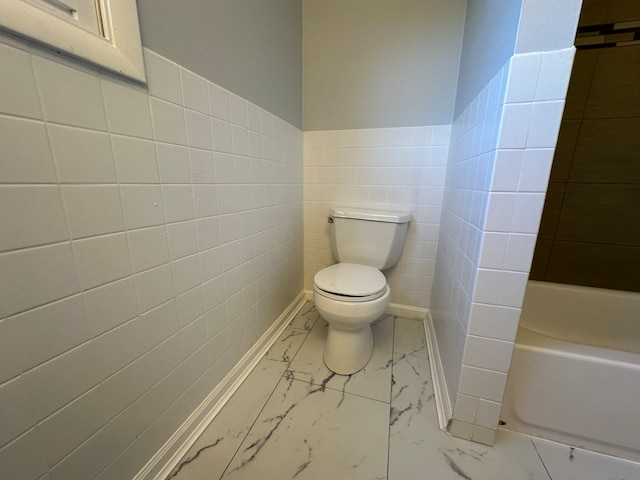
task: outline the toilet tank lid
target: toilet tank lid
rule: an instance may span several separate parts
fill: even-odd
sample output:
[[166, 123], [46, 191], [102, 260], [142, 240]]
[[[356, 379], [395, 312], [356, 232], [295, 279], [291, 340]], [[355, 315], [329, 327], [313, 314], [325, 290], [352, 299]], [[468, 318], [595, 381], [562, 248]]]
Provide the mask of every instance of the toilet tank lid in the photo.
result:
[[330, 209], [330, 217], [347, 218], [392, 223], [407, 223], [411, 221], [411, 216], [408, 212], [390, 211], [383, 211], [363, 208], [341, 207], [335, 207]]

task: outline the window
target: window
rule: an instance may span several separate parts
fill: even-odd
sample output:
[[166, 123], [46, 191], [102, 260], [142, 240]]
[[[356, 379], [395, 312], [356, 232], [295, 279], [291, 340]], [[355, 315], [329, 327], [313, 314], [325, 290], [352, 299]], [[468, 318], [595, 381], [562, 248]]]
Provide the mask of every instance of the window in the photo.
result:
[[136, 4], [134, 0], [2, 0], [0, 6], [0, 27], [73, 55], [140, 82], [146, 82]]

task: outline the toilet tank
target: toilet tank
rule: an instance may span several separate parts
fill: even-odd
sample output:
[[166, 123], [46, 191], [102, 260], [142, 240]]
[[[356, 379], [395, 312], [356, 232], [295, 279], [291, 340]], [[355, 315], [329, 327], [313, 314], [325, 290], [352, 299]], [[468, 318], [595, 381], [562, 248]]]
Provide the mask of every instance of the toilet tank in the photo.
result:
[[333, 255], [339, 263], [353, 263], [371, 266], [383, 270], [390, 268], [397, 263], [403, 248], [410, 219], [410, 214], [403, 212], [393, 212], [373, 210], [362, 208], [335, 207], [331, 209], [329, 218], [331, 223], [331, 242]]

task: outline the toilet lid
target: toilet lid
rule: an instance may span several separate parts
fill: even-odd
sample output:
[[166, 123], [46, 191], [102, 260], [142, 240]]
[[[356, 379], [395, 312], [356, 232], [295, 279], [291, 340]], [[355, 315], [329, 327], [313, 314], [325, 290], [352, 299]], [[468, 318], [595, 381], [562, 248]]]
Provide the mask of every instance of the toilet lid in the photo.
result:
[[360, 297], [374, 295], [382, 291], [386, 285], [386, 280], [383, 274], [377, 269], [373, 267], [363, 265], [346, 263], [338, 263], [325, 268], [316, 273], [314, 280], [315, 286], [327, 292], [345, 296]]

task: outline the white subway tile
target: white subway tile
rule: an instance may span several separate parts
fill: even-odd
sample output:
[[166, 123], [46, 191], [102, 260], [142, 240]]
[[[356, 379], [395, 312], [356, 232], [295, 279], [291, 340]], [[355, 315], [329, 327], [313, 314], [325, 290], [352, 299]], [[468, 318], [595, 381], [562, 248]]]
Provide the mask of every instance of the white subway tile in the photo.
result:
[[0, 72], [0, 84], [2, 88], [0, 92], [0, 111], [5, 113], [41, 119], [43, 118], [35, 80], [29, 55], [30, 54], [3, 44], [0, 47], [0, 65], [4, 65]]
[[233, 153], [238, 155], [249, 156], [251, 152], [250, 146], [249, 133], [248, 129], [236, 125], [232, 125], [233, 149]]
[[218, 214], [216, 185], [193, 185], [193, 191], [196, 217], [198, 218], [207, 217]]
[[134, 230], [127, 233], [133, 264], [134, 272], [138, 272], [167, 263], [170, 259], [169, 254], [169, 248], [167, 242], [167, 233], [164, 226], [153, 227]]
[[[204, 310], [207, 312], [219, 306], [221, 307], [224, 313], [224, 302], [225, 298], [224, 289], [224, 281], [222, 276], [219, 276], [211, 280], [207, 281], [203, 284], [203, 288]], [[221, 315], [226, 319], [226, 314], [222, 314]]]
[[170, 265], [163, 265], [135, 275], [135, 281], [137, 294], [141, 313], [145, 312], [171, 299], [174, 295], [172, 274]]
[[233, 153], [233, 144], [232, 125], [224, 121], [214, 118], [211, 119], [211, 124], [213, 140], [213, 147], [215, 151], [220, 152]]
[[523, 103], [519, 104], [506, 104], [503, 109], [499, 137], [497, 147], [503, 149], [524, 148], [527, 144], [527, 137], [532, 120], [532, 115], [533, 107], [531, 103]]
[[120, 199], [120, 194], [117, 186], [95, 185], [62, 186], [62, 193], [72, 238], [80, 238], [122, 231], [124, 227], [124, 221]]
[[198, 247], [200, 251], [210, 249], [219, 245], [221, 240], [220, 237], [220, 229], [218, 217], [209, 217], [211, 218], [201, 219], [197, 221], [197, 227]]
[[58, 187], [50, 186], [0, 186], [0, 225], [2, 225], [2, 235], [0, 235], [0, 251], [15, 249], [67, 240], [69, 236], [66, 225], [60, 192]]
[[523, 193], [515, 196], [515, 203], [512, 204], [513, 214], [510, 232], [519, 233], [526, 233], [537, 234], [539, 227], [545, 197], [545, 193]]
[[112, 133], [116, 133], [149, 139], [153, 138], [153, 133], [149, 103], [149, 98], [145, 90], [141, 87], [129, 83], [112, 81], [103, 79], [102, 83], [105, 101], [107, 117], [109, 128]]
[[477, 412], [475, 422], [475, 424], [488, 429], [494, 429], [497, 427], [502, 407], [501, 403], [491, 401], [483, 399], [479, 399]]
[[0, 317], [4, 317], [36, 307], [52, 301], [66, 297], [79, 291], [78, 278], [75, 271], [75, 266], [70, 243], [40, 247], [0, 254], [0, 269], [3, 273], [0, 277]]
[[210, 107], [210, 112], [211, 116], [227, 121], [231, 121], [231, 116], [229, 92], [215, 84], [209, 82], [208, 86]]
[[195, 219], [195, 213], [192, 189], [191, 186], [183, 185], [167, 185], [162, 187], [162, 195], [166, 219], [166, 223]]
[[537, 53], [535, 54], [527, 54], [515, 55], [511, 58], [505, 103], [516, 103], [531, 102], [535, 99], [536, 93], [536, 88], [542, 55]]
[[107, 131], [107, 124], [99, 78], [76, 70], [62, 63], [57, 63], [34, 55], [34, 65], [46, 120], [57, 123]]
[[261, 134], [263, 130], [262, 123], [262, 109], [253, 103], [248, 103], [248, 128]]
[[182, 90], [184, 102], [184, 106], [190, 109], [195, 110], [207, 115], [210, 113], [209, 106], [208, 82], [203, 78], [185, 69], [181, 68]]
[[524, 296], [524, 292], [528, 278], [528, 272], [515, 272], [483, 269], [481, 268], [477, 270], [477, 276], [475, 290], [473, 297], [474, 302], [513, 307], [520, 308], [522, 304], [522, 300]]
[[178, 323], [181, 329], [186, 326], [198, 318], [201, 317], [204, 312], [203, 295], [202, 287], [198, 286], [184, 293], [177, 296], [176, 300], [176, 304], [178, 316]]
[[48, 465], [44, 456], [44, 445], [37, 430], [32, 429], [22, 436], [0, 449], [0, 467], [5, 477], [13, 479], [19, 479], [39, 480], [48, 470]]
[[159, 183], [158, 163], [156, 156], [156, 149], [153, 142], [135, 138], [113, 135], [112, 140], [115, 162], [117, 170], [118, 180], [121, 183]]
[[231, 114], [231, 121], [236, 125], [246, 128], [248, 128], [248, 102], [242, 98], [234, 94], [230, 94], [229, 98]]
[[499, 340], [473, 336], [469, 335], [467, 337], [463, 359], [465, 365], [507, 373], [510, 365], [513, 348], [514, 343]]
[[177, 296], [178, 295], [193, 288], [201, 282], [199, 259], [198, 255], [192, 255], [172, 262], [172, 272], [175, 291]]
[[513, 192], [517, 191], [521, 175], [525, 150], [520, 149], [516, 150], [499, 150], [496, 152], [493, 170], [493, 176], [490, 189], [494, 192], [502, 191], [503, 192]]
[[[208, 350], [205, 344], [206, 340], [206, 326], [202, 320], [198, 320], [181, 331], [183, 355], [186, 357], [184, 361], [185, 385], [197, 385], [198, 380], [206, 371], [209, 365], [208, 354]], [[205, 332], [205, 336], [201, 335]]]
[[533, 234], [517, 234], [513, 233], [509, 235], [508, 245], [504, 261], [504, 268], [508, 270], [523, 272], [528, 273], [530, 270], [535, 248], [537, 236]]
[[164, 215], [162, 197], [159, 185], [121, 185], [120, 189], [126, 226], [128, 229], [132, 229], [163, 224], [164, 222]]
[[36, 422], [35, 416], [31, 406], [27, 389], [23, 377], [19, 377], [9, 382], [0, 385], [0, 445], [4, 445], [22, 434], [34, 426]]
[[175, 300], [172, 300], [149, 311], [142, 315], [145, 343], [145, 347], [149, 350], [158, 345], [176, 333], [179, 329], [176, 306]]
[[525, 192], [546, 192], [549, 180], [550, 172], [554, 154], [554, 149], [529, 149], [525, 150], [518, 186], [518, 191]]
[[201, 252], [200, 257], [201, 269], [203, 281], [209, 280], [223, 273], [221, 254], [221, 249], [218, 247]]
[[167, 225], [167, 229], [169, 245], [169, 251], [171, 255], [171, 259], [175, 260], [198, 252], [198, 244], [196, 232], [196, 222], [191, 220]]
[[[1, 324], [0, 345], [0, 383], [84, 342], [89, 339], [90, 335], [80, 295], [74, 296], [52, 303], [43, 306], [9, 318]], [[23, 345], [30, 345], [28, 349]]]
[[161, 143], [156, 143], [156, 147], [158, 158], [158, 163], [160, 175], [160, 179], [162, 183], [190, 183], [191, 179], [191, 172], [187, 147]]
[[471, 424], [474, 424], [479, 401], [478, 398], [466, 395], [458, 394], [456, 398], [454, 410], [454, 418], [459, 421]]
[[482, 243], [480, 256], [478, 264], [479, 268], [499, 269], [503, 268], [509, 240], [509, 234], [503, 233], [485, 232], [482, 237]]
[[526, 143], [527, 148], [555, 148], [557, 140], [564, 107], [564, 101], [553, 101], [551, 102], [538, 102], [534, 104], [531, 116], [531, 124]]
[[468, 334], [504, 340], [512, 342], [515, 340], [520, 316], [520, 309], [486, 304], [473, 303], [471, 307], [469, 328]]
[[535, 96], [535, 101], [560, 100], [564, 100], [566, 95], [574, 59], [575, 51], [574, 46], [566, 49], [558, 51], [543, 53], [542, 58]]
[[154, 138], [158, 141], [186, 146], [187, 142], [186, 128], [184, 112], [183, 108], [173, 104], [151, 97], [150, 101], [154, 132]]
[[85, 292], [82, 295], [86, 311], [90, 334], [95, 337], [132, 319], [138, 315], [138, 307], [133, 279], [130, 277], [107, 284]]
[[147, 49], [144, 49], [144, 56], [148, 87], [150, 95], [180, 105], [183, 103], [180, 73], [180, 68], [175, 64]]
[[198, 150], [190, 148], [189, 150], [189, 154], [191, 173], [191, 181], [196, 184], [209, 183], [215, 183], [214, 162], [214, 157], [212, 152], [203, 150]]
[[105, 235], [82, 240], [77, 240], [73, 242], [74, 255], [76, 259], [80, 284], [83, 290], [89, 289], [124, 277], [132, 274], [127, 240], [125, 232], [117, 234]]
[[494, 445], [497, 428], [497, 422], [496, 425], [491, 428], [485, 428], [478, 426], [474, 426], [471, 440], [475, 442], [487, 445], [492, 446]]
[[115, 183], [116, 175], [109, 137], [106, 133], [72, 127], [49, 125], [49, 132], [56, 164], [58, 168], [58, 173], [61, 183]]
[[143, 353], [143, 334], [141, 321], [133, 320], [89, 342], [29, 371], [25, 375], [35, 413], [38, 420], [42, 420], [132, 361]]
[[[52, 156], [49, 146], [46, 128], [42, 122], [32, 121], [23, 119], [0, 116], [0, 142], [3, 151], [0, 160], [0, 183], [56, 183], [57, 177]], [[3, 87], [0, 91], [7, 90]]]
[[209, 116], [190, 110], [185, 110], [188, 145], [192, 147], [209, 150], [213, 150], [211, 122]]

